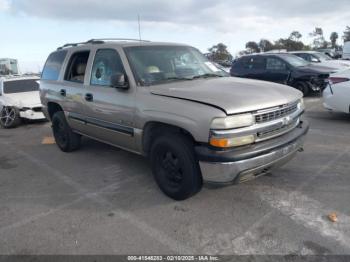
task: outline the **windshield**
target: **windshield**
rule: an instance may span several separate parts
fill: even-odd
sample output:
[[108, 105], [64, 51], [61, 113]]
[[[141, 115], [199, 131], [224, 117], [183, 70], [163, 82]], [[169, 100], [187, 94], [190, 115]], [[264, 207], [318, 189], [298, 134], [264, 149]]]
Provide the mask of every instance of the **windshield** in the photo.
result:
[[38, 91], [39, 89], [39, 85], [37, 81], [39, 81], [36, 79], [32, 79], [28, 80], [20, 80], [8, 81], [3, 83], [3, 90], [5, 94], [9, 94], [25, 92]]
[[317, 57], [318, 59], [322, 61], [327, 60], [332, 60], [330, 57], [323, 53], [314, 53], [313, 55]]
[[304, 59], [297, 56], [291, 55], [283, 55], [282, 58], [286, 61], [293, 66], [298, 67], [305, 66], [309, 65], [309, 62], [305, 61]]
[[137, 46], [124, 48], [132, 69], [137, 80], [140, 84], [147, 85], [152, 85], [166, 82], [182, 80], [191, 80], [201, 78], [228, 76], [229, 75], [210, 62], [207, 58], [194, 48], [186, 46]]

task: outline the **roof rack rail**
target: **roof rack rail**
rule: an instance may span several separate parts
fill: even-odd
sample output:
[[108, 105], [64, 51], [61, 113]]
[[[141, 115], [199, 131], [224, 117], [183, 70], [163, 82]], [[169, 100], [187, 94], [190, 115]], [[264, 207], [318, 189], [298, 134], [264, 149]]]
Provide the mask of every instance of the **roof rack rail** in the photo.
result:
[[75, 47], [79, 45], [90, 44], [102, 44], [106, 42], [107, 41], [129, 41], [146, 42], [151, 42], [148, 40], [144, 40], [125, 38], [103, 38], [99, 39], [91, 39], [85, 42], [72, 43], [68, 43], [62, 46], [57, 48], [57, 50], [61, 50], [68, 47]]
[[104, 43], [106, 41], [128, 41], [145, 42], [152, 42], [148, 40], [133, 39], [131, 38], [101, 38], [97, 39], [92, 39], [86, 42], [89, 43], [97, 43], [101, 42]]

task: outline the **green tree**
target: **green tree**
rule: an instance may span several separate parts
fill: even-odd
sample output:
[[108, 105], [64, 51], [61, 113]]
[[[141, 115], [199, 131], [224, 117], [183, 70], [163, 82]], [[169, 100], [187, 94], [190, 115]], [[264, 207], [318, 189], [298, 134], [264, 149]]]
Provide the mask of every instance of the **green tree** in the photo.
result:
[[325, 39], [323, 35], [323, 31], [322, 28], [318, 27], [316, 27], [314, 31], [310, 33], [310, 36], [314, 38], [313, 41], [313, 48], [315, 49], [327, 47], [327, 41], [326, 43]]
[[304, 46], [304, 44], [300, 41], [295, 41], [289, 38], [284, 39], [282, 38], [275, 42], [275, 45], [276, 49], [285, 49], [288, 51], [296, 51], [303, 50]]
[[298, 31], [294, 31], [290, 34], [289, 39], [290, 39], [297, 42], [298, 41], [302, 38], [302, 34]]
[[217, 43], [219, 44], [215, 45], [208, 49], [209, 53], [209, 59], [216, 61], [222, 60], [223, 61], [228, 60], [232, 60], [232, 56], [227, 49], [227, 46], [222, 43]]
[[350, 26], [347, 26], [344, 32], [343, 37], [344, 42], [346, 42], [350, 41]]
[[260, 51], [260, 49], [258, 43], [257, 43], [253, 41], [250, 41], [246, 43], [246, 49], [247, 49], [249, 53], [259, 53]]
[[258, 45], [261, 51], [262, 52], [266, 52], [274, 49], [274, 47], [273, 42], [272, 44], [269, 40], [265, 39], [261, 39]]
[[332, 48], [335, 48], [337, 45], [337, 40], [339, 37], [338, 33], [336, 32], [332, 32], [330, 36], [330, 37]]

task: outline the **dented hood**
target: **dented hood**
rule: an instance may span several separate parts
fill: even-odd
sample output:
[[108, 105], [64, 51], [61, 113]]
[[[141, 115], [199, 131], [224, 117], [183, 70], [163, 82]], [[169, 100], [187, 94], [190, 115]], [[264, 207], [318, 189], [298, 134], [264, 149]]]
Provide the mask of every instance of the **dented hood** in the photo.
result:
[[32, 91], [30, 92], [25, 92], [9, 94], [5, 94], [5, 95], [7, 102], [6, 104], [10, 106], [15, 106], [19, 108], [28, 107], [28, 108], [35, 107], [41, 105], [40, 97], [39, 95], [39, 91]]
[[150, 88], [152, 94], [188, 100], [210, 105], [221, 109], [227, 114], [234, 114], [259, 110], [293, 102], [302, 97], [302, 93], [291, 87], [284, 85], [268, 82], [232, 77], [224, 77], [220, 78], [215, 78], [199, 79], [184, 81], [178, 81], [170, 83], [151, 86]]

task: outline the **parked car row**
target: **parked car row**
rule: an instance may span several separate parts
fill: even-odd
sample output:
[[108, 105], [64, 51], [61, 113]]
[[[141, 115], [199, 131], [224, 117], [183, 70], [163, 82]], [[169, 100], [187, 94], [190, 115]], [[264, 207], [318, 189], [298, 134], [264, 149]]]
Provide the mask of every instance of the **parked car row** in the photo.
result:
[[6, 128], [17, 126], [21, 119], [49, 119], [52, 123], [52, 131], [57, 145], [64, 153], [79, 149], [83, 135], [150, 158], [153, 173], [158, 186], [168, 196], [179, 201], [192, 196], [200, 190], [204, 181], [209, 183], [230, 184], [243, 182], [267, 173], [271, 169], [285, 163], [302, 149], [305, 136], [309, 128], [308, 123], [301, 118], [304, 111], [303, 95], [325, 89], [325, 107], [332, 110], [339, 110], [349, 113], [349, 83], [348, 71], [329, 75], [337, 70], [308, 62], [294, 54], [284, 53], [274, 53], [243, 56], [234, 62], [228, 75], [224, 66], [213, 64], [196, 49], [187, 45], [146, 42], [127, 40], [98, 39], [85, 42], [65, 45], [50, 54], [45, 64], [40, 81], [40, 98], [39, 96], [39, 77], [4, 77], [0, 79], [0, 124]]
[[305, 96], [312, 92], [320, 92], [325, 88], [327, 83], [326, 81], [331, 73], [335, 72], [335, 69], [316, 65], [310, 63], [301, 58], [289, 53], [261, 53], [263, 54], [246, 55], [234, 61], [230, 72], [231, 76], [248, 78], [274, 82], [289, 85], [301, 91]]

